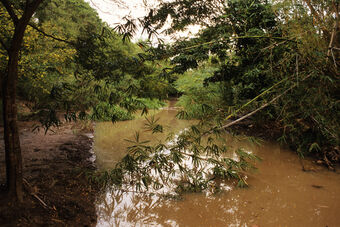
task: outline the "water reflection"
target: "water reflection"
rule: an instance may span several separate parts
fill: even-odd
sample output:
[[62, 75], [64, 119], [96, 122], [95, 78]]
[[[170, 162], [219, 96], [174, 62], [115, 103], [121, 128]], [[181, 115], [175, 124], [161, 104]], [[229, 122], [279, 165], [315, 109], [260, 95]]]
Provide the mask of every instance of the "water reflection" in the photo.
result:
[[[238, 189], [230, 184], [224, 184], [225, 192], [217, 194], [185, 194], [180, 200], [149, 193], [137, 193], [129, 191], [110, 190], [97, 197], [98, 226], [215, 226], [274, 226], [340, 226], [338, 215], [340, 208], [340, 175], [323, 169], [310, 163], [317, 172], [303, 172], [296, 154], [281, 148], [278, 144], [265, 143], [259, 147], [246, 140], [233, 140], [229, 138], [228, 143], [231, 149], [236, 149], [241, 146], [249, 152], [253, 152], [263, 158], [262, 162], [257, 164], [258, 172], [248, 174], [248, 182], [250, 186], [248, 189]], [[127, 145], [123, 139], [132, 137], [134, 131], [139, 129], [144, 123], [143, 118], [134, 121], [120, 122], [114, 125], [103, 123], [97, 125], [95, 133], [95, 144], [94, 149], [97, 156], [97, 165], [102, 168], [108, 168], [113, 166], [115, 161], [122, 157]], [[186, 127], [190, 123], [175, 119], [176, 110], [166, 109], [157, 114], [162, 123], [177, 131]], [[144, 135], [146, 140], [152, 135]]]
[[161, 197], [154, 195], [130, 192], [108, 191], [103, 195], [103, 198], [98, 199], [102, 202], [98, 206], [98, 226], [184, 226], [223, 226], [227, 223], [239, 226], [242, 224], [237, 212], [240, 205], [239, 198], [226, 199], [226, 195], [211, 196], [197, 195], [185, 195], [182, 200], [177, 200]]

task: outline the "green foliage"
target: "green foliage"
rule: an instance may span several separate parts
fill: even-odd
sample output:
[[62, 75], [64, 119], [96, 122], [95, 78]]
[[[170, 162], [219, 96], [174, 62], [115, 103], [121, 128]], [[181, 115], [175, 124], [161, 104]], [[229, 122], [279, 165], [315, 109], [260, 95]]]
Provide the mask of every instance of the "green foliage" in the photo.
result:
[[146, 117], [146, 119], [147, 123], [145, 125], [146, 131], [152, 131], [152, 133], [162, 133], [163, 131], [163, 126], [157, 123], [159, 120], [159, 118], [155, 119], [154, 116], [152, 116], [149, 118]]
[[[41, 33], [29, 26], [26, 31], [24, 46], [21, 52], [19, 86], [19, 96], [31, 102], [31, 108], [36, 109], [46, 108], [44, 106], [53, 101], [49, 96], [52, 89], [55, 84], [65, 83], [69, 83], [73, 81], [73, 75], [77, 69], [74, 60], [76, 52], [75, 48], [67, 43], [57, 41], [51, 38], [47, 38]], [[102, 26], [97, 14], [88, 4], [80, 0], [74, 0], [72, 1], [45, 1], [35, 15], [35, 21], [31, 23], [36, 25], [43, 31], [58, 38], [64, 39], [74, 43], [82, 34], [86, 32], [99, 32]], [[89, 26], [93, 29], [90, 31]]]
[[[333, 1], [312, 1], [312, 8], [306, 9], [303, 1], [297, 1], [295, 5], [284, 1], [277, 4], [278, 11], [285, 19], [281, 26], [283, 32], [299, 40], [296, 47], [295, 52], [285, 49], [285, 62], [280, 67], [280, 71], [294, 75], [296, 82], [300, 84], [294, 91], [286, 96], [281, 102], [274, 106], [276, 112], [275, 114], [282, 124], [284, 130], [285, 140], [294, 148], [305, 154], [312, 152], [318, 154], [320, 158], [336, 161], [340, 161], [340, 154], [336, 148], [339, 144], [340, 133], [338, 129], [340, 125], [339, 120], [339, 96], [337, 90], [339, 90], [339, 83], [337, 83], [338, 67], [333, 58], [337, 56], [335, 52], [332, 58], [329, 47], [331, 43], [331, 33], [335, 20], [334, 16], [331, 12], [335, 10]], [[309, 13], [315, 8], [323, 9], [319, 13], [323, 14], [323, 21], [314, 21]], [[311, 75], [311, 78], [302, 83], [298, 81], [305, 75]], [[335, 40], [333, 45], [337, 45], [338, 41]], [[291, 62], [291, 65], [287, 66], [287, 62]], [[321, 29], [324, 34], [319, 34]], [[291, 14], [287, 13], [287, 10], [291, 12]], [[339, 31], [334, 31], [336, 35]], [[318, 17], [315, 13], [314, 17]]]
[[[29, 26], [26, 31], [19, 66], [18, 96], [24, 101], [34, 114], [35, 119], [39, 119], [45, 126], [50, 119], [54, 123], [56, 116], [42, 114], [41, 110], [53, 113], [64, 111], [69, 116], [82, 116], [87, 113], [93, 114], [92, 119], [101, 120], [126, 120], [132, 118], [132, 113], [138, 109], [144, 109], [148, 108], [155, 109], [164, 105], [158, 99], [166, 98], [171, 86], [168, 79], [160, 76], [162, 68], [159, 64], [165, 65], [167, 61], [159, 62], [148, 61], [142, 57], [144, 52], [140, 47], [132, 43], [122, 41], [122, 37], [115, 32], [100, 20], [95, 10], [82, 0], [62, 1], [49, 0], [44, 2], [35, 14], [31, 24], [39, 28], [39, 32]], [[0, 21], [4, 31], [1, 35], [5, 36], [0, 38], [6, 40], [11, 36], [14, 27], [9, 16], [1, 5], [0, 12], [3, 16]], [[5, 71], [8, 58], [5, 50], [0, 47], [0, 70]], [[66, 40], [64, 43], [59, 40]], [[48, 115], [48, 119], [43, 119]]]
[[[340, 154], [337, 148], [339, 144], [339, 104], [338, 61], [339, 53], [333, 48], [339, 45], [339, 29], [335, 26], [338, 19], [338, 11], [339, 3], [335, 1], [277, 1], [274, 6], [267, 1], [257, 0], [227, 0], [222, 10], [208, 15], [203, 13], [201, 17], [195, 17], [187, 9], [186, 1], [177, 1], [163, 4], [146, 19], [156, 27], [162, 25], [165, 16], [171, 15], [175, 21], [172, 28], [175, 30], [194, 23], [203, 23], [209, 20], [209, 25], [203, 28], [196, 37], [188, 39], [180, 39], [171, 46], [160, 46], [159, 53], [163, 54], [154, 56], [172, 56], [173, 73], [185, 73], [183, 78], [179, 77], [177, 85], [184, 93], [180, 100], [180, 104], [185, 107], [185, 111], [178, 114], [183, 117], [194, 117], [202, 119], [217, 119], [218, 126], [225, 118], [241, 116], [269, 102], [275, 97], [282, 97], [257, 114], [252, 119], [258, 124], [266, 124], [268, 120], [275, 121], [278, 126], [283, 129], [281, 140], [289, 144], [292, 148], [305, 154], [312, 152], [319, 154], [320, 158], [340, 161]], [[216, 68], [212, 76], [206, 77], [204, 81], [208, 85], [195, 90], [195, 85], [187, 86], [189, 79], [188, 74], [194, 74], [190, 81], [200, 80], [197, 84], [201, 85], [199, 70], [208, 61], [213, 62]], [[212, 101], [213, 94], [223, 101], [222, 106]], [[215, 1], [198, 1], [210, 4]], [[321, 148], [316, 150], [315, 143]], [[190, 91], [195, 91], [191, 96]]]
[[141, 110], [144, 106], [145, 107], [148, 109], [159, 109], [165, 106], [167, 104], [163, 101], [158, 99], [142, 98], [138, 98], [138, 101], [142, 103], [142, 105], [140, 107]]
[[99, 102], [92, 110], [91, 117], [93, 120], [104, 121], [110, 121], [115, 122], [119, 120], [129, 120], [133, 119], [133, 116], [126, 110], [116, 105], [112, 105], [108, 103], [103, 102]]
[[[185, 29], [190, 24], [204, 25], [196, 37], [179, 39], [171, 45], [161, 44], [156, 48], [144, 41], [137, 45], [127, 41], [137, 27], [132, 21], [127, 19], [126, 24], [116, 28], [126, 34], [120, 35], [99, 20], [97, 13], [81, 0], [59, 1], [46, 1], [36, 14], [32, 23], [53, 36], [67, 40], [67, 42], [57, 42], [30, 27], [27, 31], [19, 63], [19, 95], [31, 104], [31, 108], [39, 114], [41, 123], [47, 128], [53, 125], [58, 126], [61, 120], [56, 117], [58, 110], [66, 111], [65, 120], [86, 119], [86, 114], [92, 107], [92, 119], [110, 121], [131, 119], [137, 109], [158, 108], [163, 104], [158, 100], [178, 92], [182, 94], [178, 104], [185, 108], [178, 116], [201, 119], [200, 124], [192, 127], [174, 139], [152, 146], [146, 141], [141, 141], [138, 133], [127, 154], [114, 170], [92, 177], [93, 181], [113, 183], [119, 185], [134, 185], [137, 190], [151, 187], [155, 189], [176, 185], [178, 191], [201, 191], [206, 189], [213, 178], [236, 179], [240, 187], [248, 185], [242, 173], [252, 167], [251, 163], [256, 157], [241, 150], [237, 151], [238, 160], [228, 158], [225, 143], [219, 144], [220, 134], [219, 126], [227, 119], [240, 116], [269, 103], [268, 108], [257, 113], [253, 119], [258, 124], [266, 124], [268, 120], [276, 121], [276, 125], [282, 129], [281, 139], [295, 149], [300, 157], [312, 152], [319, 154], [324, 160], [339, 161], [339, 121], [340, 117], [338, 72], [339, 44], [338, 11], [339, 1], [300, 0], [292, 1], [277, 1], [274, 6], [266, 0], [197, 0], [178, 0], [162, 3], [140, 22], [152, 37], [171, 16], [171, 28], [166, 30], [168, 34]], [[0, 7], [1, 39], [5, 44], [9, 42], [14, 27], [3, 7]], [[147, 119], [148, 129], [155, 133], [163, 132], [162, 126], [157, 123], [157, 119]], [[4, 73], [8, 58], [5, 50], [0, 48], [0, 71]], [[22, 1], [16, 1], [13, 5], [19, 12], [24, 6]], [[174, 175], [177, 179], [166, 177]]]
[[48, 0], [43, 2], [41, 6], [36, 13], [35, 17], [38, 18], [38, 23], [42, 25], [47, 24], [52, 24], [48, 31], [59, 36], [63, 37], [68, 40], [76, 41], [78, 37], [85, 33], [89, 33], [91, 34], [100, 32], [102, 28], [102, 23], [97, 13], [94, 9], [90, 7], [89, 3], [82, 0]]
[[[149, 189], [155, 191], [161, 190], [170, 192], [174, 189], [177, 193], [190, 192], [201, 192], [206, 189], [216, 180], [222, 181], [227, 180], [236, 181], [239, 188], [248, 186], [243, 172], [254, 169], [254, 162], [260, 160], [258, 157], [241, 149], [235, 151], [236, 158], [229, 158], [232, 151], [228, 151], [223, 135], [219, 132], [206, 131], [201, 125], [194, 125], [174, 137], [170, 137], [165, 141], [161, 141], [154, 145], [150, 145], [150, 141], [145, 141], [141, 140], [140, 134], [136, 132], [134, 140], [127, 140], [131, 144], [127, 149], [127, 154], [121, 161], [117, 163], [114, 170], [104, 172], [100, 172], [90, 178], [104, 186], [114, 184], [126, 190], [132, 190], [143, 191]], [[147, 130], [163, 127], [157, 124], [157, 119], [149, 118], [146, 125]], [[152, 131], [159, 134], [163, 131]]]
[[204, 81], [210, 77], [212, 77], [217, 68], [210, 66], [206, 66], [196, 70], [189, 71], [179, 77], [179, 78], [175, 83], [177, 90], [183, 94], [179, 99], [177, 104], [185, 108], [186, 114], [188, 118], [197, 118], [201, 119], [209, 115], [214, 115], [222, 107], [224, 103], [220, 84], [210, 84], [206, 86], [204, 85]]

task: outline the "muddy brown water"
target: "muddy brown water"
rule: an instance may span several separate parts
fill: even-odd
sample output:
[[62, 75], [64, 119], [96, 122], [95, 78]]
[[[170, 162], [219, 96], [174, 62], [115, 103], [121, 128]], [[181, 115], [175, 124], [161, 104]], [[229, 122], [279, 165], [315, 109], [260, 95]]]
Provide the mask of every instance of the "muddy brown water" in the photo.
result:
[[[259, 146], [241, 138], [228, 138], [229, 146], [235, 149], [241, 147], [261, 157], [263, 162], [257, 163], [258, 170], [248, 175], [249, 188], [243, 189], [237, 188], [231, 184], [225, 186], [225, 191], [218, 194], [199, 193], [185, 194], [181, 200], [169, 199], [146, 193], [122, 192], [113, 190], [98, 196], [97, 200], [98, 226], [217, 226], [242, 226], [247, 227], [258, 226], [262, 227], [271, 226], [310, 226], [331, 227], [340, 226], [340, 175], [336, 172], [331, 172], [309, 161], [305, 161], [309, 169], [314, 170], [307, 172], [302, 171], [300, 162], [297, 157], [292, 151], [282, 148], [277, 143], [264, 142]], [[132, 139], [135, 131], [143, 131], [144, 118], [116, 123], [97, 123], [94, 140], [94, 149], [97, 157], [96, 161], [99, 168], [107, 169], [114, 166], [117, 161], [124, 156], [126, 148], [129, 144], [125, 139]], [[177, 111], [172, 105], [157, 113], [156, 117], [160, 118], [160, 123], [166, 126], [166, 131], [178, 132], [187, 127], [191, 122], [175, 119]], [[150, 140], [154, 135], [143, 133], [142, 139]], [[165, 136], [158, 136], [152, 140], [162, 140]]]

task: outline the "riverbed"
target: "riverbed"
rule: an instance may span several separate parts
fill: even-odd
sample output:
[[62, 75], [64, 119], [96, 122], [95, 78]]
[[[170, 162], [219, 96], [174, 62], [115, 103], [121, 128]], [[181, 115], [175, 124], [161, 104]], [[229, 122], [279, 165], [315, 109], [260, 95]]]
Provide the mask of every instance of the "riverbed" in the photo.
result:
[[[248, 188], [238, 188], [232, 183], [225, 185], [224, 191], [216, 194], [206, 193], [191, 193], [182, 195], [181, 199], [166, 198], [150, 193], [123, 192], [116, 190], [111, 190], [97, 197], [97, 211], [98, 217], [97, 226], [243, 226], [247, 227], [258, 226], [262, 227], [273, 226], [340, 226], [340, 218], [338, 214], [340, 207], [340, 173], [332, 172], [308, 160], [304, 161], [310, 171], [302, 171], [301, 162], [295, 153], [273, 142], [262, 142], [260, 146], [244, 137], [239, 136], [235, 137], [228, 136], [228, 145], [233, 149], [242, 148], [262, 158], [262, 162], [256, 163], [257, 171], [251, 172], [247, 175]], [[115, 123], [97, 123], [94, 136], [94, 149], [97, 158], [96, 163], [99, 169], [111, 169], [125, 154], [126, 148], [130, 144], [125, 139], [132, 139], [136, 131], [143, 132], [146, 120], [141, 118], [134, 120]], [[171, 105], [154, 115], [164, 127], [166, 132], [178, 133], [193, 122], [176, 119], [177, 109]], [[155, 136], [151, 133], [141, 133], [144, 140], [164, 140], [167, 134]]]

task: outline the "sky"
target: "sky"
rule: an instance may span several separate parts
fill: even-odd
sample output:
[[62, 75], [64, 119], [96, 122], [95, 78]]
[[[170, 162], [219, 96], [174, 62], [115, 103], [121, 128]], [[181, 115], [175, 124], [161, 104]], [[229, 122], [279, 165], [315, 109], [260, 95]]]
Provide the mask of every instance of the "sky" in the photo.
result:
[[[123, 22], [122, 18], [129, 15], [132, 18], [137, 19], [147, 15], [148, 11], [146, 5], [151, 8], [155, 7], [159, 4], [159, 0], [84, 0], [89, 3], [91, 7], [95, 9], [98, 13], [100, 18], [110, 26], [114, 27], [118, 24]], [[190, 26], [186, 32], [180, 32], [176, 33], [175, 37], [191, 37], [199, 31], [199, 26]], [[147, 39], [148, 37], [147, 33], [142, 34], [142, 29], [140, 28], [133, 39], [133, 41], [137, 41], [140, 39]], [[161, 30], [160, 32], [159, 38], [163, 39], [165, 43], [173, 42], [174, 38], [161, 34]], [[157, 40], [152, 40], [154, 44]]]

